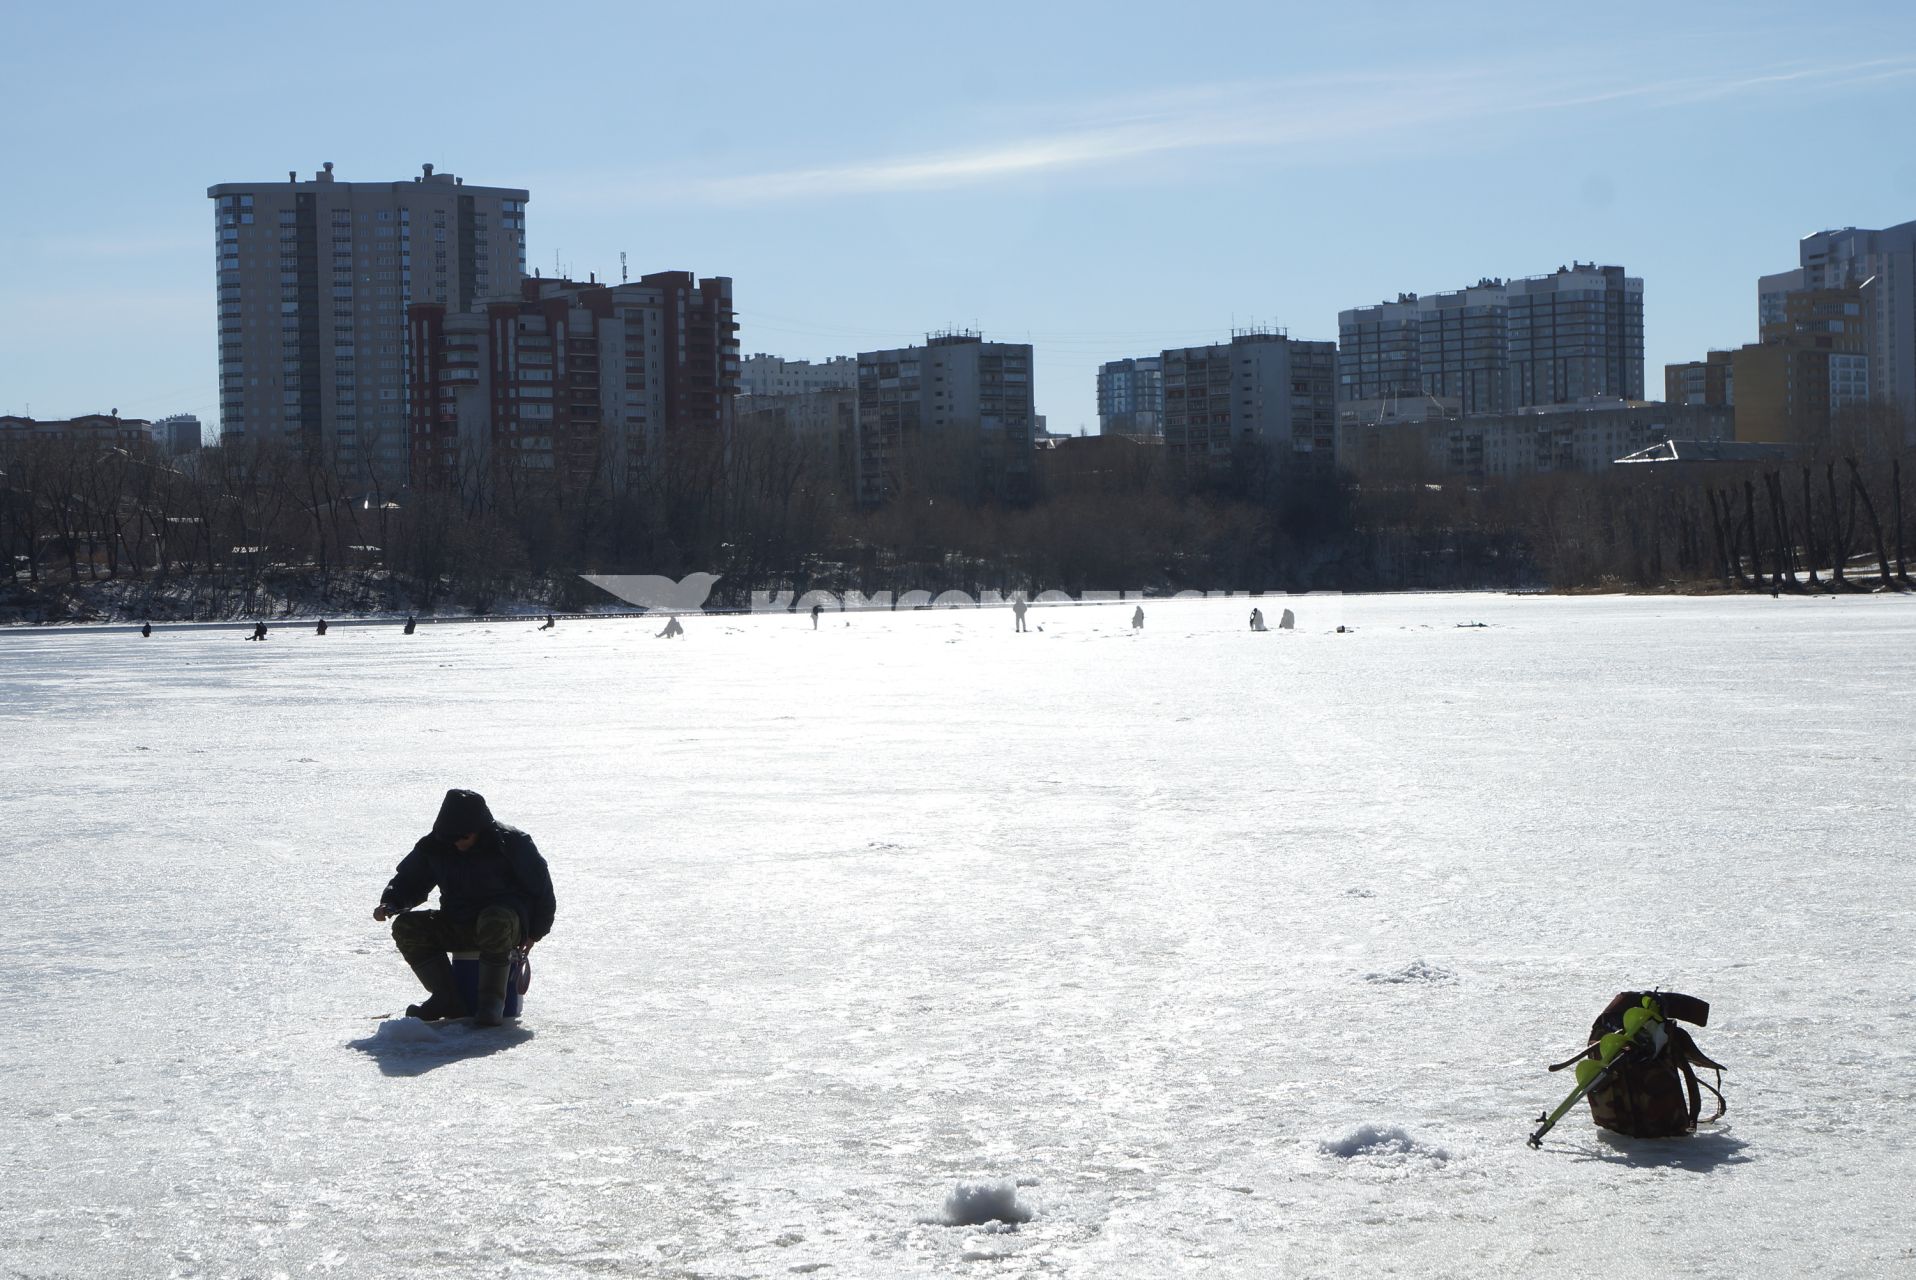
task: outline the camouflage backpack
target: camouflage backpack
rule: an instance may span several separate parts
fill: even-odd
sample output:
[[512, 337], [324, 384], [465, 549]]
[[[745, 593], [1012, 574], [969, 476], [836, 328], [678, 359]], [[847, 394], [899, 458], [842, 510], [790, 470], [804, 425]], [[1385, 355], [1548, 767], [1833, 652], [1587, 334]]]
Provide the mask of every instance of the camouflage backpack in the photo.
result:
[[[1592, 1025], [1588, 1047], [1574, 1057], [1549, 1068], [1554, 1071], [1577, 1065], [1580, 1080], [1594, 1080], [1585, 1096], [1596, 1125], [1629, 1136], [1647, 1138], [1677, 1136], [1693, 1131], [1699, 1120], [1703, 1089], [1716, 1097], [1717, 1108], [1706, 1124], [1723, 1116], [1728, 1107], [1720, 1091], [1722, 1066], [1704, 1055], [1678, 1020], [1705, 1027], [1710, 1007], [1705, 1001], [1673, 992], [1619, 992]], [[1716, 1086], [1700, 1082], [1693, 1068], [1704, 1067], [1716, 1072]]]

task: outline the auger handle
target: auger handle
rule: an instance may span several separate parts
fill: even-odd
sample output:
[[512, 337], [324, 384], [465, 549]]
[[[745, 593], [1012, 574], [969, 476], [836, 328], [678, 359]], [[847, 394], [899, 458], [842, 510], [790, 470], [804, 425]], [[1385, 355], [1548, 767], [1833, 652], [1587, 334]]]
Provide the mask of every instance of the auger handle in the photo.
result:
[[1540, 1127], [1528, 1138], [1527, 1143], [1532, 1149], [1540, 1149], [1543, 1138], [1574, 1105], [1588, 1092], [1607, 1077], [1637, 1046], [1633, 1041], [1624, 1045], [1611, 1060], [1607, 1063], [1585, 1083], [1578, 1084], [1570, 1094], [1553, 1112], [1539, 1117]]

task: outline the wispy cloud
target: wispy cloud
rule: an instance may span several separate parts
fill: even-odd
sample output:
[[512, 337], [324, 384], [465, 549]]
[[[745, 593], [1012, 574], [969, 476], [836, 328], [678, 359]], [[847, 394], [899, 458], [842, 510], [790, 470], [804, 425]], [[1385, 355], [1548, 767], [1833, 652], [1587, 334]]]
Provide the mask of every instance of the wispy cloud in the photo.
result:
[[1916, 77], [1916, 56], [1833, 63], [1730, 69], [1709, 75], [1646, 76], [1624, 83], [1495, 67], [1305, 78], [1162, 92], [1098, 105], [1096, 112], [1076, 111], [1042, 131], [968, 147], [954, 147], [813, 166], [711, 177], [574, 182], [547, 180], [541, 187], [592, 186], [595, 198], [643, 203], [663, 201], [742, 205], [861, 195], [959, 189], [1034, 177], [1107, 169], [1126, 162], [1231, 150], [1285, 154], [1346, 147], [1363, 140], [1412, 139], [1437, 126], [1475, 120], [1493, 122], [1606, 105], [1658, 109], [1794, 90], [1832, 90]]
[[1672, 85], [1666, 101], [1674, 104], [1722, 99], [1788, 87], [1812, 88], [1848, 88], [1916, 76], [1916, 57], [1896, 57], [1837, 64], [1775, 69], [1749, 74], [1697, 79]]

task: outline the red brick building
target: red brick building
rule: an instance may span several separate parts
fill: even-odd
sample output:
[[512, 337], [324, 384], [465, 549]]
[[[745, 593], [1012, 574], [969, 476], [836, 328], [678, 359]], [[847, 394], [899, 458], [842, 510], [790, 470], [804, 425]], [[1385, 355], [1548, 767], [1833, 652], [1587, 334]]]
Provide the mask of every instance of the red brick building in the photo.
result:
[[720, 276], [699, 280], [689, 272], [661, 272], [619, 285], [534, 278], [523, 281], [520, 298], [457, 314], [438, 304], [416, 304], [408, 310], [412, 364], [411, 475], [415, 487], [447, 483], [463, 473], [497, 475], [502, 468], [516, 468], [578, 483], [600, 475], [618, 489], [627, 486], [650, 452], [676, 432], [723, 438], [731, 426], [739, 369], [731, 280]]

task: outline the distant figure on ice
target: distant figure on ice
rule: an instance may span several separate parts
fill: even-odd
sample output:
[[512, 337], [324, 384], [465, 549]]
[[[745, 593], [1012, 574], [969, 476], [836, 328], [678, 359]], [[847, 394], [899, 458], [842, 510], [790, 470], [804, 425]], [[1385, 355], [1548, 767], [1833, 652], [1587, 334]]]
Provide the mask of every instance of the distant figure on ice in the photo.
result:
[[1137, 606], [1132, 617], [1131, 624], [1133, 629], [1142, 629], [1144, 625], [1145, 616], [1141, 606]]
[[810, 613], [811, 620], [814, 630], [818, 629], [820, 616], [822, 611], [822, 604], [816, 602], [811, 606]]
[[1280, 615], [1279, 629], [1287, 630], [1295, 629], [1295, 614], [1291, 609], [1285, 608]]
[[267, 639], [268, 631], [267, 624], [262, 620], [257, 622], [254, 630], [248, 639], [254, 641], [263, 641]]
[[327, 619], [319, 618], [316, 624], [316, 635], [321, 636], [326, 635], [328, 627]]
[[[515, 948], [529, 949], [550, 931], [557, 908], [548, 868], [529, 835], [495, 820], [482, 796], [467, 789], [448, 790], [429, 834], [421, 838], [399, 865], [372, 914], [376, 921], [392, 920], [392, 934], [400, 952], [430, 994], [427, 1001], [408, 1007], [406, 1015], [428, 1021], [472, 1013], [480, 1026], [498, 1026], [503, 1022], [511, 955]], [[448, 951], [475, 950], [480, 953], [478, 1009], [467, 1010], [456, 985]], [[412, 912], [436, 887], [439, 891], [438, 910]]]
[[1252, 632], [1264, 632], [1268, 630], [1261, 609], [1254, 607], [1250, 615], [1249, 625]]
[[1344, 625], [1340, 625], [1335, 628], [1335, 633], [1342, 634], [1348, 633], [1349, 629]]
[[409, 615], [405, 622], [403, 629], [403, 634], [409, 636], [414, 634], [416, 629], [416, 619]]
[[1026, 619], [1027, 603], [1021, 594], [1014, 599], [1012, 606], [1015, 618], [1015, 632], [1027, 632]]
[[669, 618], [665, 627], [656, 638], [673, 638], [684, 634], [684, 629], [675, 615]]
[[548, 613], [543, 624], [539, 630], [556, 629], [556, 618], [550, 613]]
[[152, 628], [150, 622], [144, 623], [141, 629], [141, 634], [143, 638], [149, 638], [152, 633]]

